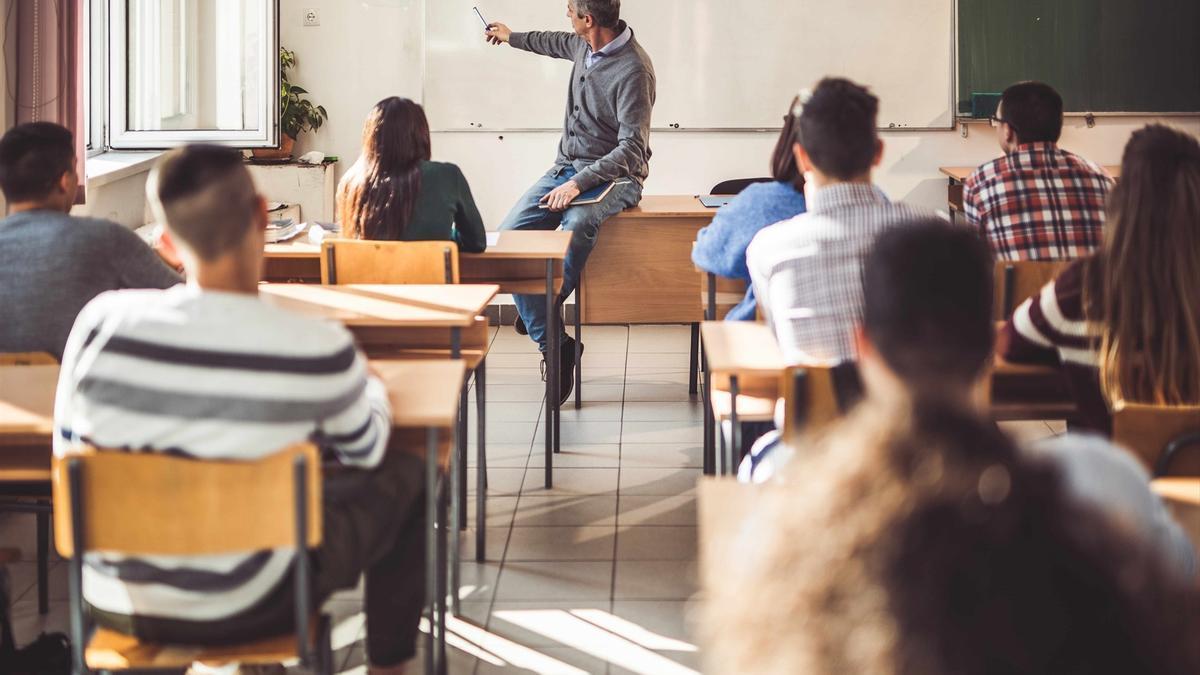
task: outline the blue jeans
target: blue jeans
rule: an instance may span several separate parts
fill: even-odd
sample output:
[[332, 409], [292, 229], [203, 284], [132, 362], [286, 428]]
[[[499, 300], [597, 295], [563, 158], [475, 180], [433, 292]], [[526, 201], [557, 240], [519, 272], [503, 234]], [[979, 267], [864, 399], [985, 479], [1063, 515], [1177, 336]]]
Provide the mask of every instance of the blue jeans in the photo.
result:
[[[559, 300], [567, 297], [577, 288], [582, 270], [595, 244], [601, 224], [609, 218], [640, 202], [643, 187], [631, 178], [619, 179], [629, 182], [615, 186], [600, 204], [569, 207], [565, 212], [556, 213], [538, 207], [542, 197], [573, 178], [576, 174], [574, 167], [554, 167], [534, 184], [516, 204], [500, 226], [500, 230], [554, 230], [561, 226], [573, 235], [564, 264], [564, 279]], [[545, 297], [541, 295], [514, 295], [514, 301], [531, 339], [538, 343], [542, 353], [547, 351], [547, 328], [548, 318]], [[566, 332], [562, 329], [560, 339], [566, 337]]]

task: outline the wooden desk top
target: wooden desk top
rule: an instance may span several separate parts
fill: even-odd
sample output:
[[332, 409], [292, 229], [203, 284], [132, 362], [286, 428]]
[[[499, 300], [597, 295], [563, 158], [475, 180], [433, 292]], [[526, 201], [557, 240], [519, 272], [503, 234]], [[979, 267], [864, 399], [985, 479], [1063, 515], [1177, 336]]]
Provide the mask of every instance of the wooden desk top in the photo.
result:
[[637, 206], [627, 209], [613, 218], [619, 219], [624, 218], [676, 218], [685, 217], [711, 219], [716, 213], [718, 209], [705, 207], [694, 195], [645, 195]]
[[[531, 260], [561, 260], [565, 258], [572, 236], [570, 232], [556, 231], [504, 231], [506, 232], [488, 232], [489, 246], [485, 253], [473, 254], [459, 254], [462, 261], [500, 259]], [[269, 259], [308, 259], [320, 257], [320, 246], [309, 242], [306, 236], [299, 236], [289, 241], [265, 245], [264, 250], [265, 257]]]
[[1155, 492], [1164, 499], [1172, 503], [1187, 505], [1200, 510], [1200, 478], [1183, 477], [1177, 478], [1161, 478], [1153, 481], [1152, 485]]
[[710, 372], [751, 376], [755, 375], [768, 376], [779, 375], [787, 366], [773, 331], [765, 324], [755, 322], [727, 321], [703, 322], [700, 329]]
[[499, 291], [497, 285], [353, 285], [329, 286], [298, 284], [263, 284], [258, 288], [264, 301], [306, 315], [337, 321], [349, 327], [467, 328], [471, 326]]
[[54, 365], [40, 366], [0, 366], [0, 445], [29, 444], [49, 444], [53, 433], [53, 407], [60, 366]]
[[554, 230], [556, 231], [516, 231], [488, 232], [489, 245], [486, 251], [478, 254], [461, 254], [462, 261], [496, 259], [533, 260], [560, 260], [565, 258], [573, 235], [569, 232]]
[[[944, 175], [960, 183], [966, 180], [978, 167], [969, 167], [954, 166], [950, 167], [940, 167], [940, 172]], [[1105, 166], [1104, 169], [1115, 179], [1119, 179], [1121, 174], [1121, 168], [1118, 164], [1117, 166]]]
[[423, 428], [428, 427], [451, 428], [456, 423], [461, 389], [465, 380], [466, 364], [461, 360], [423, 360], [411, 361], [372, 360], [369, 364], [387, 388], [392, 409], [394, 428]]

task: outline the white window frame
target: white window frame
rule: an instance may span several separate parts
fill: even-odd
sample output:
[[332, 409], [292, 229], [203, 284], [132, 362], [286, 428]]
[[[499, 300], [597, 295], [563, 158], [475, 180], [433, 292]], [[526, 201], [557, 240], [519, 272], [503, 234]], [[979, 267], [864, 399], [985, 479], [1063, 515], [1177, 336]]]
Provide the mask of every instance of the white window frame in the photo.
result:
[[129, 0], [111, 0], [107, 19], [108, 60], [106, 96], [107, 100], [107, 147], [116, 150], [135, 150], [164, 149], [195, 142], [211, 143], [242, 148], [277, 147], [279, 138], [279, 93], [280, 89], [278, 61], [279, 41], [279, 0], [261, 0], [264, 23], [267, 29], [260, 55], [259, 72], [265, 76], [262, 84], [263, 100], [260, 104], [258, 119], [262, 121], [262, 128], [245, 130], [129, 130], [128, 99], [128, 42]]
[[84, 61], [84, 98], [87, 106], [85, 110], [86, 153], [89, 158], [102, 153], [107, 149], [106, 126], [107, 82], [107, 8], [108, 2], [104, 0], [84, 0], [86, 35]]

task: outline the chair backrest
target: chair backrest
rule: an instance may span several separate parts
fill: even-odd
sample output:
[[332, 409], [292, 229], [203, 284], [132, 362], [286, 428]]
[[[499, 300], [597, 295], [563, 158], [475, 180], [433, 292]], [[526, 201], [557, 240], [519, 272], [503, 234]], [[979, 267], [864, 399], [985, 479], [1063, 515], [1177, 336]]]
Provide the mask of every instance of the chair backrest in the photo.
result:
[[307, 500], [307, 544], [311, 549], [321, 543], [321, 469], [316, 448], [310, 444], [299, 444], [254, 461], [224, 461], [183, 458], [162, 454], [91, 450], [53, 460], [53, 497], [56, 549], [67, 559], [75, 555], [72, 485], [77, 476], [81, 503], [77, 513], [84, 523], [82, 549], [136, 555], [162, 555], [189, 556], [296, 547], [299, 516], [296, 486], [298, 467], [303, 467]]
[[[748, 286], [747, 282], [743, 280], [717, 276], [706, 272], [701, 272], [701, 305], [705, 314], [705, 320], [722, 320], [726, 314], [744, 299]], [[715, 316], [711, 317], [707, 315], [710, 298], [710, 286], [715, 292], [711, 297], [715, 302]]]
[[1046, 284], [1058, 277], [1071, 261], [999, 261], [995, 263], [994, 319], [1003, 321], [1010, 317], [1020, 303], [1039, 292]]
[[1200, 406], [1163, 406], [1118, 402], [1113, 408], [1113, 440], [1134, 453], [1156, 477], [1165, 476], [1200, 477]]
[[449, 241], [426, 241], [404, 242], [356, 240], [350, 239], [327, 239], [322, 242], [321, 269], [321, 282], [325, 284], [459, 284], [459, 265], [457, 244]]
[[794, 366], [785, 370], [780, 381], [780, 394], [784, 402], [785, 416], [783, 435], [784, 442], [794, 445], [807, 432], [828, 424], [845, 414], [861, 399], [863, 391], [856, 364], [850, 360], [833, 366]]
[[766, 177], [764, 178], [746, 178], [726, 180], [719, 183], [712, 188], [709, 195], [738, 195], [749, 186], [753, 184], [774, 182], [774, 178]]
[[51, 354], [44, 352], [17, 352], [15, 353], [0, 353], [0, 365], [11, 366], [52, 365], [59, 365], [58, 360]]

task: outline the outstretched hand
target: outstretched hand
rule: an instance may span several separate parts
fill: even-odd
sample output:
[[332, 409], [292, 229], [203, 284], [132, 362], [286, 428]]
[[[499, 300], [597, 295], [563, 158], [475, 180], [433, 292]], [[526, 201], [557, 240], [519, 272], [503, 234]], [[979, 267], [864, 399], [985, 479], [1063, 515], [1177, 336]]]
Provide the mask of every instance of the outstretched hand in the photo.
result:
[[491, 44], [498, 45], [509, 42], [512, 32], [504, 23], [490, 23], [485, 32], [485, 40]]

